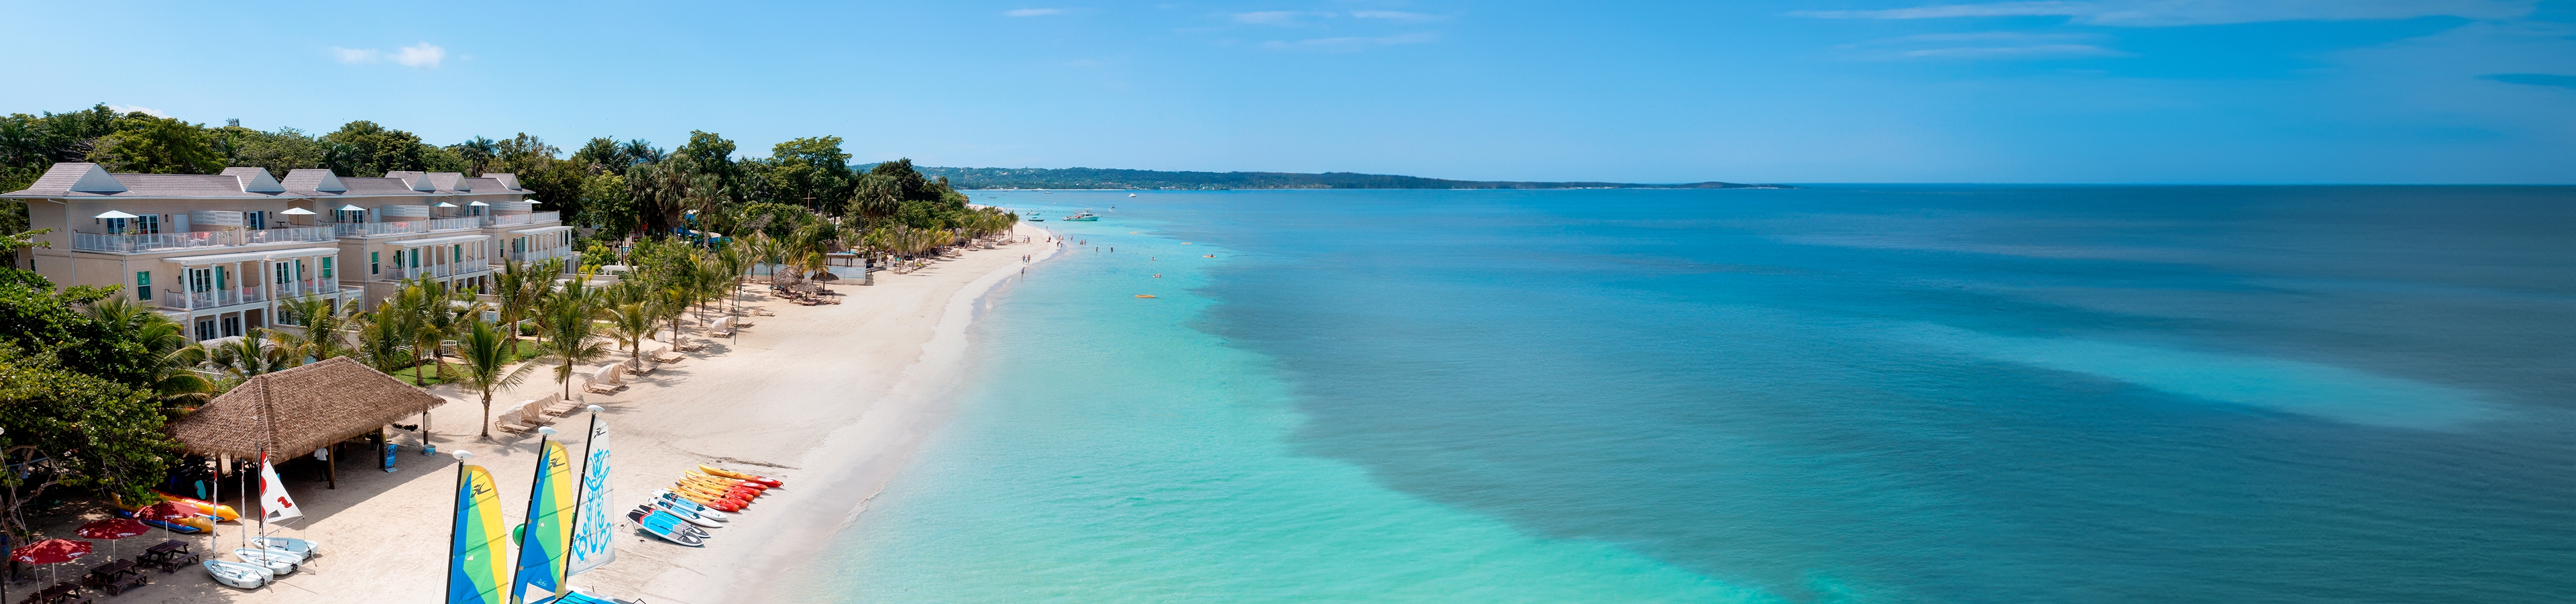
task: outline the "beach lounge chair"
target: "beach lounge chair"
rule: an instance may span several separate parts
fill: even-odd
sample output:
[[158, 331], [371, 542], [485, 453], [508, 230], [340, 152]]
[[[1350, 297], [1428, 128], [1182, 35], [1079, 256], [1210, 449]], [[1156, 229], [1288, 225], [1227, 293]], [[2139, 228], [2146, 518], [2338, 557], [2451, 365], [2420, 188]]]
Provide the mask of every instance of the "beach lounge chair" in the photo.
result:
[[676, 352], [674, 352], [667, 346], [663, 346], [652, 351], [647, 357], [659, 364], [675, 363], [685, 359], [686, 357]]
[[704, 342], [682, 335], [674, 339], [674, 343], [671, 345], [672, 349], [680, 351], [689, 352], [701, 350], [704, 346]]
[[727, 337], [732, 335], [737, 323], [737, 317], [727, 316], [718, 319], [709, 327], [709, 335], [713, 337]]
[[567, 399], [562, 394], [550, 394], [537, 403], [545, 415], [553, 417], [562, 417], [574, 412], [586, 406], [582, 401]]
[[607, 394], [616, 392], [625, 388], [623, 377], [625, 373], [625, 367], [621, 364], [611, 364], [603, 366], [586, 379], [584, 386], [586, 392]]
[[519, 422], [531, 426], [550, 425], [554, 418], [549, 416], [545, 413], [547, 407], [540, 401], [543, 399], [533, 399], [519, 405]]
[[498, 431], [509, 433], [518, 433], [531, 430], [537, 425], [524, 421], [524, 411], [533, 401], [523, 401], [506, 408], [495, 417], [493, 428]]

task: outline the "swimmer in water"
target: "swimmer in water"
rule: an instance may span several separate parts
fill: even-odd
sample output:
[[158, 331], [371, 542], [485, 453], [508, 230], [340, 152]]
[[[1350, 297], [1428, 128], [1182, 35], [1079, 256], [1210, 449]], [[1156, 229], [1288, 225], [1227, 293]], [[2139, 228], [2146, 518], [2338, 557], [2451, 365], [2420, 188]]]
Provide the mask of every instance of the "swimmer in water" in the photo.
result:
[[1160, 278], [1163, 276], [1162, 275], [1158, 273], [1153, 275], [1153, 278]]

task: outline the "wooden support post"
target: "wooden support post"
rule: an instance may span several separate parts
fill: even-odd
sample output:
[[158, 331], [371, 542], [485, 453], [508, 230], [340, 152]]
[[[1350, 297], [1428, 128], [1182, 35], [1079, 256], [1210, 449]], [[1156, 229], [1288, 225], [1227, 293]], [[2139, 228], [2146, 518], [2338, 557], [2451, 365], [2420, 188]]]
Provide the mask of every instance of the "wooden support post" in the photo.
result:
[[334, 443], [325, 448], [330, 452], [326, 460], [326, 472], [328, 479], [328, 488], [336, 490], [336, 460], [341, 456], [337, 450], [338, 443]]

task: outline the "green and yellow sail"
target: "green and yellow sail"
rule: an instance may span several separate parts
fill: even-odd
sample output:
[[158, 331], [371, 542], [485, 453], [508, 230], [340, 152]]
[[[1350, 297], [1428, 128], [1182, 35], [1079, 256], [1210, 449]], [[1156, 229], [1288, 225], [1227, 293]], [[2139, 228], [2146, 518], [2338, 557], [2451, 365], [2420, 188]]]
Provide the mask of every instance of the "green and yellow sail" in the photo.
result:
[[509, 536], [498, 494], [491, 476], [483, 467], [465, 464], [460, 469], [452, 536], [450, 568], [446, 604], [506, 604], [502, 581], [511, 570], [506, 557]]
[[567, 566], [567, 555], [573, 531], [572, 522], [578, 502], [575, 490], [579, 484], [573, 479], [571, 458], [562, 443], [548, 439], [544, 444], [520, 542], [519, 561], [509, 604], [543, 602], [558, 595], [564, 583]]

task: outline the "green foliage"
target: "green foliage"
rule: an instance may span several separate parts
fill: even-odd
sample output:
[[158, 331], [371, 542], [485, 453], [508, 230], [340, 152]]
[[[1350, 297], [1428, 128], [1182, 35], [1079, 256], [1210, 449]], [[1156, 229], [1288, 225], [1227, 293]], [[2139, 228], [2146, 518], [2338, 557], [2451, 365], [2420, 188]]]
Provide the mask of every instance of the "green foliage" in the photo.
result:
[[[333, 146], [294, 128], [280, 128], [274, 131], [256, 131], [233, 123], [224, 127], [210, 130], [209, 134], [216, 151], [223, 156], [226, 166], [262, 167], [276, 177], [284, 177], [290, 170], [327, 167], [332, 159]], [[338, 150], [344, 154], [349, 150], [344, 147]]]
[[379, 177], [390, 171], [433, 171], [433, 165], [447, 165], [461, 168], [465, 160], [452, 151], [426, 144], [417, 135], [404, 131], [387, 128], [370, 121], [359, 120], [346, 124], [338, 130], [320, 137], [326, 144], [347, 146], [345, 157], [330, 167], [343, 176]]
[[[22, 190], [56, 162], [86, 161], [97, 139], [115, 132], [117, 122], [123, 115], [102, 104], [83, 110], [59, 114], [47, 112], [40, 115], [12, 114], [0, 119], [0, 191]], [[22, 219], [20, 225], [0, 230], [11, 232], [24, 228]]]
[[766, 234], [773, 238], [786, 238], [805, 225], [820, 221], [813, 213], [805, 208], [784, 203], [766, 202], [757, 202], [743, 206], [733, 221], [740, 232], [730, 232], [734, 235], [741, 236], [756, 232]]
[[509, 367], [517, 360], [510, 338], [496, 325], [481, 320], [479, 314], [471, 318], [458, 337], [457, 351], [460, 358], [459, 381], [480, 395], [484, 416], [482, 435], [489, 438], [491, 402], [494, 391], [515, 387], [534, 371], [534, 365], [520, 365], [513, 370]]
[[850, 156], [841, 149], [842, 138], [834, 136], [795, 139], [775, 145], [770, 160], [761, 164], [766, 169], [761, 179], [767, 184], [767, 197], [781, 202], [824, 211], [838, 210], [849, 197], [852, 185], [852, 175], [847, 165]]
[[211, 174], [222, 171], [224, 158], [217, 154], [203, 127], [178, 120], [138, 113], [116, 119], [116, 131], [96, 140], [88, 159], [116, 172], [170, 174]]
[[15, 496], [9, 503], [13, 521], [24, 502], [38, 498], [49, 487], [59, 485], [131, 494], [158, 482], [176, 460], [177, 443], [161, 430], [165, 419], [146, 391], [65, 367], [49, 354], [28, 354], [16, 346], [0, 342], [0, 443], [5, 443], [6, 460], [13, 464], [44, 459], [30, 476], [8, 471], [0, 476]]
[[605, 232], [622, 234], [633, 232], [640, 226], [631, 198], [628, 182], [625, 176], [619, 173], [599, 173], [588, 177], [584, 180], [579, 197], [583, 222], [597, 226]]

